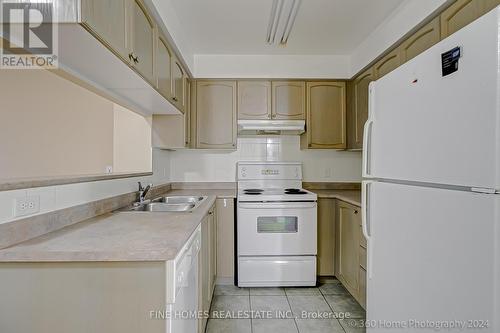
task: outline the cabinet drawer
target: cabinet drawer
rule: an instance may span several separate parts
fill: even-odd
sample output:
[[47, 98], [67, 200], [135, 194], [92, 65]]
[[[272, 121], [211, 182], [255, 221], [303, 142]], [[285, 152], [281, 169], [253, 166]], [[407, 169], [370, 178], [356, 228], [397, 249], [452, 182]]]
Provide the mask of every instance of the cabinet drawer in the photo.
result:
[[366, 270], [367, 262], [367, 252], [366, 248], [364, 248], [360, 246], [359, 251], [359, 260], [360, 266]]

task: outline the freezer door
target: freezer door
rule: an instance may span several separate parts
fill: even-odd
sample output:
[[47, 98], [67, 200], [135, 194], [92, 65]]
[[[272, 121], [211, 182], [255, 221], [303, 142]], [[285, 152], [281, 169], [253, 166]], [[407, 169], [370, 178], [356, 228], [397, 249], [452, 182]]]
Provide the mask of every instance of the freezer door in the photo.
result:
[[[500, 84], [499, 39], [500, 33], [500, 7], [437, 44], [427, 51], [372, 84], [370, 88], [370, 115], [365, 127], [364, 177], [380, 178], [487, 188], [500, 188], [500, 111]], [[461, 57], [458, 64], [458, 71], [442, 77], [442, 54], [457, 47], [461, 48]]]
[[[500, 217], [498, 211], [500, 196], [459, 191], [375, 182], [363, 182], [364, 201], [363, 222], [364, 231], [368, 237], [367, 296], [367, 332], [436, 332], [434, 325], [455, 324], [465, 325], [466, 331], [499, 332], [498, 284], [500, 280], [498, 266], [500, 262], [498, 254]], [[398, 330], [393, 325], [407, 325]], [[422, 324], [423, 328], [415, 325]]]

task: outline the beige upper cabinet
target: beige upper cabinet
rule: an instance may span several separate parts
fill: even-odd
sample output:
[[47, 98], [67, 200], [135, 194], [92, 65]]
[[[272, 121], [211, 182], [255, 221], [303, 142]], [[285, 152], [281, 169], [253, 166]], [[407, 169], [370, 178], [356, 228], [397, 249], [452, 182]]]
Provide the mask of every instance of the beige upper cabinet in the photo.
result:
[[338, 201], [337, 206], [337, 219], [339, 236], [338, 237], [338, 252], [337, 256], [338, 264], [338, 272], [336, 272], [338, 278], [353, 295], [358, 295], [359, 279], [359, 214], [359, 209], [342, 201]]
[[310, 148], [341, 149], [346, 149], [346, 86], [345, 82], [328, 82], [307, 82], [307, 109], [306, 132], [301, 137], [301, 145], [303, 149]]
[[500, 0], [483, 0], [481, 3], [480, 11], [480, 15], [484, 14], [490, 11], [500, 5]]
[[395, 49], [378, 61], [374, 66], [374, 73], [375, 79], [379, 79], [393, 70], [400, 66], [401, 62], [400, 59], [400, 54], [399, 49]]
[[352, 83], [352, 95], [349, 119], [349, 127], [348, 148], [350, 149], [357, 150], [362, 149], [363, 143], [363, 136], [364, 126], [368, 118], [369, 83], [374, 81], [374, 77], [373, 68], [370, 68], [354, 79]]
[[400, 49], [400, 58], [402, 64], [408, 61], [426, 50], [432, 46], [440, 41], [440, 20], [438, 16], [406, 40], [401, 44]]
[[157, 64], [156, 69], [157, 67], [158, 90], [165, 98], [170, 99], [172, 98], [172, 87], [171, 89], [172, 74], [171, 70], [172, 54], [168, 45], [165, 38], [160, 35], [157, 40], [157, 53], [156, 58]]
[[129, 39], [129, 0], [109, 0], [105, 1], [99, 0], [82, 0], [82, 23], [87, 28], [119, 56], [128, 63], [130, 50]]
[[266, 119], [271, 119], [271, 81], [238, 81], [238, 119], [243, 120]]
[[131, 27], [131, 47], [130, 62], [145, 79], [154, 84], [155, 78], [155, 69], [154, 62], [156, 50], [155, 46], [156, 34], [156, 25], [152, 18], [149, 14], [145, 6], [141, 0], [133, 0], [131, 6], [131, 19], [132, 23]]
[[185, 111], [187, 100], [186, 83], [185, 81], [187, 77], [182, 65], [178, 59], [174, 58], [171, 66], [172, 74], [172, 79], [171, 83], [172, 87], [172, 99], [174, 103], [181, 112]]
[[305, 82], [301, 81], [272, 81], [272, 119], [291, 120], [305, 120], [305, 105], [306, 93]]
[[485, 0], [459, 0], [454, 3], [441, 14], [441, 38], [443, 39], [449, 36], [455, 32], [459, 30], [473, 21], [480, 16], [481, 7], [484, 6]]
[[232, 149], [236, 149], [237, 129], [237, 106], [236, 81], [214, 80], [209, 80], [205, 81], [197, 81], [196, 86], [196, 148]]
[[186, 112], [184, 114], [174, 115], [153, 115], [152, 120], [152, 146], [156, 148], [169, 149], [175, 149], [190, 148], [191, 144], [191, 123], [190, 100], [189, 95], [191, 82], [185, 79], [187, 96]]

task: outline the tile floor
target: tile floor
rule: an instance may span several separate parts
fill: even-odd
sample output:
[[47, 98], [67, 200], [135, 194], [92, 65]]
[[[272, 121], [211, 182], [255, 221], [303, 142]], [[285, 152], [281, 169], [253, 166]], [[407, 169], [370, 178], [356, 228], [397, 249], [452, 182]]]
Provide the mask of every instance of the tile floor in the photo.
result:
[[[366, 332], [361, 326], [366, 314], [363, 309], [337, 280], [313, 288], [240, 288], [233, 286], [216, 286], [209, 319], [207, 324], [206, 333], [263, 333], [267, 332], [280, 333], [356, 333]], [[349, 313], [349, 319], [342, 319], [342, 315], [347, 316]]]

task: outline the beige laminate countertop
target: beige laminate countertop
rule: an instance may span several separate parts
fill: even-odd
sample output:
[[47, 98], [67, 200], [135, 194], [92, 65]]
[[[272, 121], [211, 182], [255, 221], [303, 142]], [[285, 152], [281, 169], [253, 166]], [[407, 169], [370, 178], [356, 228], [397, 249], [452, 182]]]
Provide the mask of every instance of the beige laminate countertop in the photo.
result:
[[317, 194], [319, 198], [332, 198], [344, 201], [353, 205], [361, 207], [361, 191], [357, 190], [310, 190]]
[[230, 198], [235, 196], [235, 190], [172, 190], [166, 195], [200, 195], [209, 196], [193, 213], [174, 213], [116, 212], [108, 213], [41, 236], [8, 248], [0, 250], [0, 262], [53, 262], [118, 261], [166, 261], [174, 259], [205, 216], [217, 198]]

